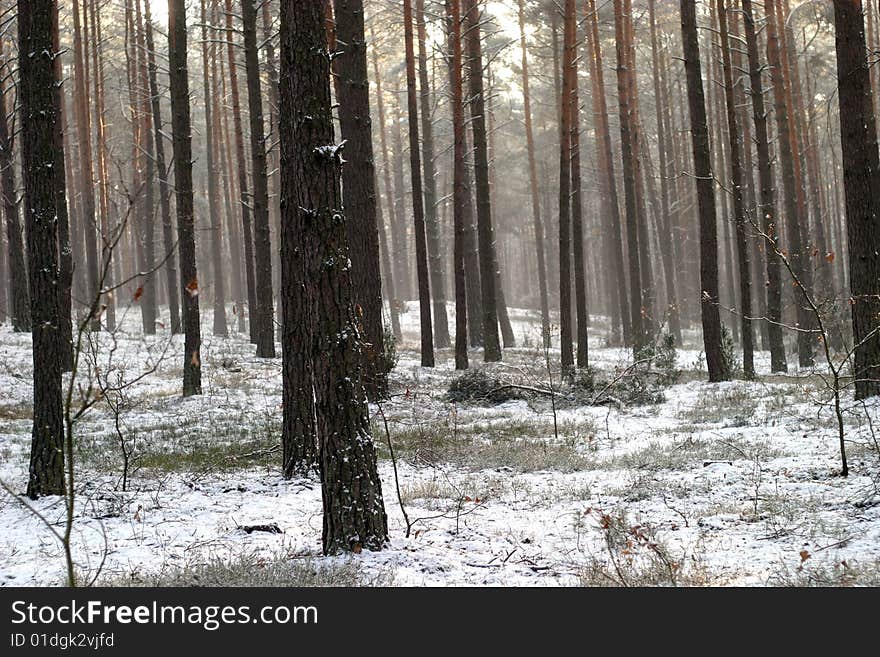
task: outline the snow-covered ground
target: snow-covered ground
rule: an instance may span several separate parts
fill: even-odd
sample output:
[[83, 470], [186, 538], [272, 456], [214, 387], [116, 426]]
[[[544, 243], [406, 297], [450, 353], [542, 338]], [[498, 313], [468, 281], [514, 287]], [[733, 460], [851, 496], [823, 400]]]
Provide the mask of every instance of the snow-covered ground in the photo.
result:
[[[796, 583], [877, 583], [880, 578], [880, 462], [871, 426], [880, 425], [880, 404], [848, 405], [846, 416], [850, 477], [842, 478], [829, 392], [816, 371], [771, 377], [765, 353], [757, 358], [760, 381], [706, 384], [697, 336], [690, 332], [678, 354], [681, 382], [664, 389], [662, 404], [581, 406], [560, 400], [555, 411], [547, 394], [496, 404], [446, 401], [446, 390], [455, 375], [452, 350], [439, 350], [436, 369], [420, 368], [417, 351], [417, 304], [410, 301], [389, 400], [381, 404], [397, 451], [399, 486], [412, 529], [407, 539], [379, 407], [372, 406], [391, 541], [386, 550], [349, 557], [321, 557], [321, 495], [318, 480], [284, 480], [280, 475], [280, 360], [257, 360], [245, 336], [212, 338], [210, 315], [203, 316], [203, 396], [180, 397], [182, 336], [141, 337], [138, 310], [125, 312], [115, 339], [101, 333], [97, 360], [103, 375], [129, 382], [148, 370], [156, 370], [125, 390], [118, 416], [104, 400], [89, 411], [76, 428], [76, 518], [72, 551], [83, 579], [122, 582], [215, 559], [254, 555], [264, 560], [307, 561], [320, 567], [355, 566], [362, 580], [403, 585], [514, 585], [641, 584], [754, 585]], [[2, 326], [0, 340], [0, 479], [17, 494], [26, 487], [31, 418], [31, 339]], [[48, 527], [24, 505], [25, 499], [0, 491], [0, 585], [50, 585], [64, 582], [63, 551]], [[533, 388], [558, 387], [558, 351], [550, 349], [550, 372], [539, 344], [539, 321], [527, 311], [513, 311], [518, 348], [505, 350], [505, 361], [488, 369], [498, 379]], [[591, 333], [590, 358], [598, 376], [608, 380], [627, 367], [629, 352], [605, 347], [604, 325], [598, 320]], [[63, 528], [63, 500], [45, 497], [32, 506], [59, 531]], [[132, 462], [125, 492], [117, 420]], [[245, 532], [239, 526], [277, 523], [283, 533]], [[481, 366], [481, 352], [473, 351], [472, 367]]]

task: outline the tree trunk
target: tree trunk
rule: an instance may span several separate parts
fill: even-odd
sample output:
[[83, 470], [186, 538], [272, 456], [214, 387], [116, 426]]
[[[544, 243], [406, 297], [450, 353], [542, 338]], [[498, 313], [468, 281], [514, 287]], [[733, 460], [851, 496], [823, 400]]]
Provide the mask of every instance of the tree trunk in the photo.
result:
[[183, 308], [183, 323], [185, 336], [183, 374], [183, 396], [201, 394], [201, 383], [199, 289], [195, 249], [191, 130], [187, 58], [187, 37], [185, 0], [169, 0], [169, 70], [172, 111], [173, 155], [175, 171], [175, 184], [178, 240]]
[[420, 313], [421, 363], [423, 367], [434, 367], [433, 335], [431, 312], [426, 234], [421, 172], [414, 46], [413, 30], [412, 0], [403, 0], [405, 43], [410, 155], [411, 178], [418, 287]]
[[256, 29], [257, 9], [255, 0], [241, 0], [250, 126], [250, 137], [253, 183], [253, 197], [255, 276], [256, 315], [252, 314], [252, 321], [256, 321], [256, 356], [262, 358], [275, 358], [273, 297], [272, 288], [272, 260], [269, 218], [267, 161], [261, 91], [259, 58]]
[[683, 51], [686, 71], [696, 185], [699, 209], [700, 239], [700, 256], [701, 312], [704, 346], [710, 382], [729, 380], [729, 367], [722, 352], [721, 339], [721, 325], [718, 304], [718, 267], [716, 214], [714, 192], [714, 178], [712, 173], [706, 110], [702, 79], [695, 3], [690, 0], [681, 0], [681, 16]]
[[[374, 48], [372, 58], [379, 125], [379, 132], [383, 163], [383, 173], [388, 220], [393, 235], [394, 229], [396, 207], [391, 177], [391, 164], [387, 142], [383, 92], [382, 91], [382, 80], [379, 70], [377, 53]], [[386, 270], [387, 278], [386, 292], [389, 304], [389, 312], [392, 324], [392, 331], [395, 339], [400, 340], [402, 336], [399, 319], [400, 300], [397, 295], [399, 281], [394, 268], [394, 264], [388, 254]], [[384, 224], [380, 221], [379, 226], [381, 238], [386, 235]], [[388, 251], [388, 239], [383, 239], [385, 251]], [[370, 41], [376, 42], [371, 27]]]
[[168, 181], [168, 167], [166, 163], [163, 127], [157, 78], [157, 69], [150, 0], [145, 0], [145, 21], [147, 54], [148, 60], [149, 88], [159, 187], [160, 206], [162, 219], [163, 244], [169, 307], [170, 312], [171, 332], [175, 334], [181, 332], [179, 279], [177, 267], [177, 259], [174, 252], [174, 227], [170, 204], [171, 190]]
[[639, 207], [637, 195], [637, 154], [633, 145], [633, 115], [630, 96], [630, 75], [626, 25], [628, 17], [624, 16], [624, 0], [614, 0], [615, 20], [615, 37], [617, 60], [617, 74], [622, 158], [626, 214], [627, 250], [629, 269], [630, 312], [634, 354], [638, 357], [648, 341], [645, 325], [645, 314], [646, 310], [643, 306], [642, 267], [639, 244]]
[[612, 344], [617, 344], [619, 340], [614, 338], [617, 325], [622, 326], [622, 338], [625, 345], [632, 345], [632, 328], [629, 309], [626, 303], [627, 298], [626, 276], [624, 268], [623, 245], [617, 187], [614, 170], [614, 160], [608, 116], [601, 48], [598, 27], [598, 17], [594, 0], [588, 0], [588, 17], [590, 24], [587, 35], [591, 52], [588, 58], [591, 78], [594, 82], [593, 102], [602, 187], [605, 201], [607, 222], [603, 232], [608, 238], [605, 248], [609, 255], [611, 268], [610, 278], [616, 277], [617, 285], [617, 292], [609, 288], [609, 295], [614, 297], [614, 306], [619, 314], [621, 320], [612, 324]]
[[860, 3], [849, 0], [834, 0], [834, 6], [840, 122], [849, 253], [852, 321], [853, 325], [855, 398], [862, 399], [880, 394], [880, 234], [877, 229], [880, 218], [880, 159], [865, 43], [864, 24]]
[[459, 0], [446, 0], [446, 11], [450, 51], [450, 100], [452, 112], [453, 140], [453, 213], [454, 235], [453, 260], [456, 318], [455, 360], [457, 370], [468, 369], [468, 313], [465, 256], [465, 224], [467, 197], [467, 173], [465, 163], [465, 135], [462, 76], [461, 12]]
[[324, 514], [323, 549], [325, 554], [381, 548], [387, 539], [387, 523], [361, 374], [362, 362], [361, 345], [352, 306], [345, 226], [339, 219], [339, 179], [340, 153], [326, 147], [334, 142], [331, 108], [329, 59], [324, 54], [323, 14], [319, 3], [284, 2], [281, 6], [281, 61], [280, 135], [281, 139], [284, 308], [284, 332], [298, 324], [305, 351], [292, 351], [293, 343], [283, 340], [285, 361], [299, 359], [301, 369], [311, 360], [312, 386], [318, 440]]
[[530, 189], [537, 261], [543, 344], [545, 349], [550, 348], [550, 325], [544, 239], [544, 228], [541, 213], [532, 119], [527, 48], [525, 29], [524, 0], [518, 0], [518, 12], [520, 35], [522, 77], [525, 130], [526, 134]]
[[[803, 190], [800, 186], [801, 175], [799, 150], [791, 108], [790, 95], [787, 91], [786, 59], [783, 54], [775, 8], [775, 0], [765, 0], [768, 15], [767, 28], [767, 57], [771, 72], [777, 128], [780, 139], [779, 155], [785, 202], [786, 228], [788, 245], [787, 256], [804, 292], [812, 294], [812, 271], [809, 255], [805, 252], [803, 232], [808, 226], [803, 197]], [[798, 358], [801, 367], [813, 366], [813, 344], [816, 337], [811, 333], [815, 322], [807, 303], [796, 293]]]
[[751, 281], [751, 269], [746, 230], [746, 214], [744, 200], [744, 191], [745, 185], [739, 127], [736, 114], [736, 98], [734, 94], [733, 74], [727, 16], [727, 10], [723, 0], [716, 0], [720, 31], [729, 144], [730, 148], [731, 175], [739, 275], [740, 297], [740, 315], [743, 357], [743, 371], [746, 378], [754, 378], [754, 337], [752, 327]]
[[650, 19], [653, 81], [657, 128], [658, 152], [658, 162], [660, 178], [660, 201], [658, 231], [664, 274], [667, 300], [665, 316], [668, 320], [669, 330], [677, 343], [681, 344], [681, 334], [673, 253], [669, 201], [669, 185], [668, 166], [669, 154], [667, 150], [666, 119], [665, 113], [669, 110], [664, 104], [664, 98], [661, 92], [661, 78], [655, 8], [656, 0], [650, 0], [648, 5]]
[[[74, 68], [75, 90], [73, 95], [75, 120], [80, 150], [79, 174], [80, 192], [82, 200], [82, 226], [86, 248], [89, 286], [89, 298], [98, 293], [101, 284], [99, 280], [100, 258], [98, 253], [96, 237], [97, 225], [96, 221], [90, 120], [88, 108], [89, 93], [85, 73], [85, 61], [80, 14], [80, 0], [73, 0], [72, 6], [74, 33], [73, 41], [74, 49]], [[91, 325], [94, 330], [100, 330], [100, 315], [91, 319]]]
[[54, 61], [56, 56], [54, 35], [57, 29], [57, 3], [53, 0], [18, 0], [19, 101], [22, 120], [22, 144], [21, 148], [24, 194], [26, 239], [28, 248], [33, 350], [33, 423], [27, 495], [32, 499], [47, 495], [64, 494], [64, 440], [61, 369], [61, 342], [59, 338], [59, 286], [57, 194], [59, 184], [55, 176], [63, 176], [64, 168], [55, 166], [62, 157], [56, 153], [56, 134], [60, 111], [56, 87], [61, 81], [56, 79]]
[[382, 293], [376, 201], [375, 177], [367, 66], [367, 50], [364, 28], [364, 12], [362, 0], [335, 0], [335, 13], [338, 47], [343, 52], [335, 59], [339, 96], [339, 119], [346, 163], [342, 170], [343, 203], [347, 219], [348, 238], [353, 270], [359, 274], [352, 281], [354, 300], [362, 321], [365, 344], [365, 381], [369, 397], [375, 398], [387, 390], [386, 373], [383, 368], [384, 336], [382, 317]]
[[252, 210], [248, 200], [249, 192], [242, 120], [236, 56], [236, 46], [234, 41], [233, 14], [232, 0], [225, 0], [227, 52], [229, 70], [236, 157], [238, 174], [238, 183], [241, 209], [244, 250], [244, 261], [248, 303], [249, 340], [254, 344], [258, 344], [258, 305], [255, 276], [254, 245], [252, 226]]
[[570, 124], [569, 128], [570, 150], [572, 251], [574, 268], [576, 316], [577, 324], [576, 332], [577, 344], [577, 367], [582, 368], [588, 367], [588, 329], [589, 319], [587, 303], [586, 274], [584, 259], [584, 244], [581, 185], [580, 126], [580, 112], [578, 66], [577, 14], [575, 1], [571, 0], [571, 12], [567, 19], [573, 23], [571, 30], [571, 51], [566, 73], [571, 78], [569, 84]]
[[211, 62], [215, 60], [216, 36], [212, 27], [209, 34], [206, 0], [200, 0], [204, 97], [206, 157], [209, 213], [210, 217], [211, 257], [214, 264], [213, 271], [213, 333], [218, 336], [227, 337], [228, 331], [225, 313], [225, 269], [222, 265], [222, 216], [220, 208], [220, 197], [219, 182], [220, 174], [217, 155], [218, 135], [215, 124], [216, 102], [216, 65], [212, 77], [210, 69]]
[[464, 0], [464, 7], [466, 32], [464, 36], [468, 51], [469, 85], [474, 154], [474, 168], [476, 184], [477, 232], [480, 266], [481, 300], [484, 358], [486, 362], [500, 361], [502, 357], [498, 323], [497, 297], [490, 192], [485, 103], [483, 81], [483, 66], [479, 8], [475, 0]]
[[[0, 78], [0, 176], [1, 190], [3, 195], [3, 208], [6, 227], [9, 279], [8, 291], [10, 300], [9, 309], [13, 330], [17, 332], [31, 331], [30, 310], [30, 302], [28, 292], [28, 273], [18, 206], [12, 146], [9, 135], [9, 128], [6, 104], [6, 86]], [[0, 69], [4, 78], [9, 73], [4, 61]]]
[[434, 337], [437, 348], [446, 348], [450, 346], [444, 279], [444, 265], [441, 253], [439, 229], [439, 219], [437, 213], [436, 171], [431, 105], [431, 92], [428, 75], [428, 62], [426, 44], [425, 0], [416, 0], [415, 11], [418, 45], [418, 67], [420, 94], [421, 127], [423, 144], [424, 196], [430, 280], [430, 289], [433, 300]]
[[764, 89], [762, 79], [762, 65], [759, 58], [759, 51], [751, 0], [741, 0], [749, 63], [749, 73], [759, 177], [760, 193], [759, 213], [761, 217], [760, 229], [770, 239], [763, 246], [765, 255], [767, 282], [767, 319], [772, 372], [785, 372], [787, 368], [781, 321], [781, 263], [774, 252], [779, 248], [776, 226], [777, 207], [770, 155], [766, 113], [764, 103]]

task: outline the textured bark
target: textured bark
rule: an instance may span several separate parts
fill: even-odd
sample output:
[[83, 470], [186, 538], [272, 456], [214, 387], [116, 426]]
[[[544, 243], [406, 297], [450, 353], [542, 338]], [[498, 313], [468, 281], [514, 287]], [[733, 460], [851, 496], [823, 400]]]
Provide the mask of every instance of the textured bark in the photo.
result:
[[460, 0], [446, 0], [446, 11], [449, 42], [450, 64], [450, 99], [452, 114], [453, 136], [453, 229], [454, 233], [453, 262], [456, 318], [455, 360], [457, 370], [468, 369], [468, 314], [465, 257], [465, 216], [468, 202], [465, 157], [465, 135], [462, 72], [461, 11]]
[[[6, 86], [0, 79], [0, 190], [3, 196], [3, 206], [8, 254], [8, 277], [9, 311], [13, 330], [17, 332], [31, 331], [30, 312], [30, 304], [28, 292], [28, 271], [25, 261], [26, 256], [24, 248], [17, 196], [12, 145], [10, 140], [7, 110]], [[8, 71], [5, 61], [0, 69], [4, 78]]]
[[693, 153], [699, 211], [700, 239], [700, 254], [701, 312], [704, 346], [710, 381], [716, 382], [729, 379], [729, 369], [722, 352], [721, 341], [721, 325], [718, 304], [718, 277], [716, 212], [705, 101], [703, 89], [697, 28], [695, 3], [690, 0], [681, 0], [681, 19], [683, 50], [687, 82]]
[[351, 270], [348, 259], [344, 218], [340, 209], [339, 176], [340, 154], [326, 147], [334, 143], [329, 82], [329, 59], [324, 56], [323, 14], [319, 3], [282, 2], [281, 10], [281, 108], [283, 276], [286, 289], [284, 331], [298, 322], [307, 341], [306, 351], [290, 353], [291, 344], [284, 340], [285, 359], [313, 360], [312, 392], [318, 440], [324, 514], [323, 547], [325, 554], [381, 548], [387, 539], [387, 523], [361, 375], [362, 358], [360, 337], [351, 302]]
[[347, 218], [348, 239], [353, 270], [359, 274], [352, 282], [354, 301], [362, 321], [365, 344], [365, 381], [370, 398], [384, 393], [386, 386], [382, 355], [384, 351], [384, 332], [382, 318], [382, 291], [376, 201], [374, 158], [372, 143], [372, 123], [370, 113], [367, 49], [364, 30], [364, 12], [362, 0], [335, 0], [336, 32], [340, 54], [334, 61], [338, 78], [340, 131], [345, 144], [344, 152], [346, 163], [342, 169], [343, 203]]
[[860, 3], [853, 0], [835, 0], [834, 5], [841, 139], [843, 159], [843, 180], [845, 191], [852, 320], [853, 325], [855, 397], [861, 399], [880, 394], [880, 230], [880, 159], [865, 43], [864, 24]]
[[440, 240], [439, 220], [437, 209], [436, 171], [434, 142], [431, 107], [431, 91], [428, 74], [428, 60], [426, 46], [425, 0], [415, 0], [415, 18], [417, 29], [419, 90], [423, 156], [425, 217], [429, 263], [430, 289], [433, 303], [434, 340], [437, 348], [446, 348], [450, 346], [444, 279], [445, 275]]
[[777, 215], [776, 197], [771, 165], [762, 73], [753, 9], [751, 0], [741, 0], [749, 63], [749, 73], [760, 189], [760, 229], [772, 242], [764, 246], [766, 268], [767, 320], [772, 372], [786, 372], [787, 366], [781, 323], [781, 263], [774, 252], [778, 247], [778, 236], [776, 227]]
[[740, 298], [740, 314], [744, 375], [748, 378], [754, 378], [754, 337], [752, 327], [751, 276], [750, 256], [746, 232], [746, 213], [744, 199], [744, 190], [745, 186], [742, 147], [738, 122], [736, 114], [736, 100], [734, 88], [730, 40], [728, 27], [727, 10], [723, 0], [716, 0], [720, 32], [729, 145], [730, 149], [731, 176], [739, 276]]
[[248, 303], [249, 336], [252, 343], [257, 344], [257, 302], [255, 277], [254, 244], [252, 226], [252, 211], [248, 199], [249, 191], [244, 143], [244, 137], [237, 69], [236, 50], [234, 39], [233, 13], [232, 0], [225, 0], [227, 51], [232, 107], [239, 194], [241, 210], [244, 251], [244, 264]]
[[183, 371], [183, 396], [201, 394], [201, 385], [199, 287], [196, 263], [196, 247], [194, 229], [191, 128], [187, 60], [187, 40], [185, 0], [169, 0], [169, 69], [172, 118], [173, 147], [181, 291], [183, 302], [183, 324], [185, 337]]
[[496, 272], [495, 263], [489, 178], [488, 152], [485, 103], [483, 81], [483, 65], [479, 9], [476, 0], [464, 0], [465, 30], [464, 39], [467, 44], [471, 117], [474, 151], [474, 165], [477, 217], [477, 231], [480, 268], [482, 324], [484, 355], [485, 362], [500, 361], [502, 357], [498, 323]]
[[55, 167], [59, 157], [55, 152], [56, 131], [60, 113], [54, 68], [55, 46], [53, 37], [57, 8], [56, 0], [18, 0], [19, 92], [22, 130], [21, 141], [26, 237], [29, 259], [33, 353], [33, 423], [27, 495], [33, 499], [46, 495], [61, 495], [64, 491], [64, 444], [58, 290], [59, 265], [58, 261], [57, 176], [63, 176], [64, 168]]
[[412, 0], [404, 0], [403, 9], [406, 58], [406, 67], [411, 180], [412, 192], [418, 290], [420, 313], [421, 363], [423, 367], [434, 367], [433, 333], [429, 281], [427, 247], [421, 171], [416, 83], [412, 8]]
[[255, 280], [256, 313], [252, 313], [251, 321], [256, 323], [256, 356], [263, 358], [275, 358], [273, 297], [272, 288], [272, 259], [269, 214], [268, 181], [266, 145], [263, 114], [259, 59], [256, 28], [257, 15], [256, 0], [241, 0], [250, 126], [250, 137], [253, 185], [253, 197]]
[[150, 0], [144, 0], [146, 40], [149, 88], [155, 148], [162, 226], [163, 244], [168, 298], [172, 335], [181, 332], [179, 279], [176, 256], [174, 252], [174, 228], [170, 205], [171, 191], [168, 181], [168, 167], [166, 163], [163, 126], [157, 77], [157, 69]]
[[626, 276], [624, 266], [623, 245], [618, 195], [614, 169], [614, 158], [609, 125], [601, 47], [598, 28], [598, 17], [594, 0], [587, 0], [589, 27], [587, 31], [587, 40], [591, 51], [588, 59], [590, 67], [590, 75], [594, 82], [593, 102], [594, 114], [594, 124], [597, 131], [597, 149], [599, 156], [601, 181], [606, 209], [606, 225], [604, 233], [608, 240], [605, 247], [611, 261], [610, 274], [612, 281], [616, 277], [616, 291], [609, 288], [609, 295], [614, 297], [613, 307], [617, 309], [620, 318], [612, 327], [612, 343], [616, 344], [620, 340], [613, 338], [618, 325], [622, 328], [622, 336], [624, 345], [631, 345], [632, 333], [630, 310], [626, 303], [627, 297]]
[[545, 349], [550, 346], [550, 326], [544, 239], [544, 228], [541, 210], [532, 120], [528, 59], [525, 29], [524, 0], [518, 0], [518, 14], [520, 34], [521, 59], [525, 130], [526, 134], [530, 190], [536, 254], [542, 327], [542, 338]]

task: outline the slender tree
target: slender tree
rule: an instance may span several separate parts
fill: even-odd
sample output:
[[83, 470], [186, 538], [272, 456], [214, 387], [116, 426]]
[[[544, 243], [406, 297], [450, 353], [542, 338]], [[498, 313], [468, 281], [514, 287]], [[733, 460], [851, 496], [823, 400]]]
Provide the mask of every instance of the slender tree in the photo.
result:
[[252, 202], [254, 223], [255, 295], [257, 304], [256, 313], [252, 312], [251, 321], [256, 323], [256, 357], [275, 358], [273, 294], [272, 289], [272, 264], [268, 188], [267, 153], [262, 102], [261, 77], [256, 27], [257, 23], [257, 13], [256, 0], [242, 0], [242, 17], [250, 125], [250, 138], [253, 184]]
[[431, 105], [431, 90], [428, 73], [427, 40], [427, 32], [425, 16], [425, 0], [415, 0], [414, 15], [417, 29], [419, 93], [424, 175], [423, 179], [426, 231], [429, 262], [430, 288], [433, 304], [434, 339], [437, 348], [445, 348], [450, 346], [444, 279], [444, 265], [441, 251], [439, 226], [434, 139]]
[[528, 55], [525, 27], [525, 19], [524, 0], [518, 0], [518, 15], [520, 38], [523, 99], [523, 108], [526, 136], [530, 191], [532, 207], [533, 226], [536, 252], [542, 327], [542, 336], [544, 347], [548, 348], [550, 344], [550, 325], [544, 238], [544, 228], [541, 208], [532, 118]]
[[219, 135], [215, 126], [216, 103], [216, 66], [213, 75], [210, 69], [212, 61], [216, 61], [214, 29], [209, 34], [209, 17], [205, 0], [200, 0], [202, 46], [204, 105], [206, 132], [205, 137], [209, 213], [210, 217], [211, 257], [215, 264], [213, 268], [213, 334], [226, 337], [228, 333], [225, 311], [225, 268], [221, 267], [222, 257], [222, 215], [220, 209], [220, 172], [217, 155]]
[[166, 163], [163, 128], [157, 72], [157, 68], [150, 0], [144, 0], [145, 24], [145, 33], [147, 53], [149, 89], [154, 137], [162, 226], [163, 244], [168, 300], [172, 333], [179, 333], [181, 329], [179, 279], [174, 244], [174, 228], [170, 202], [171, 190], [168, 180], [168, 167]]
[[227, 52], [233, 120], [233, 126], [238, 179], [238, 187], [241, 211], [242, 239], [244, 243], [244, 264], [248, 303], [249, 333], [251, 342], [255, 344], [258, 342], [257, 300], [254, 257], [253, 222], [251, 205], [248, 199], [249, 191], [244, 141], [244, 136], [239, 86], [238, 81], [235, 35], [232, 0], [225, 0]]
[[382, 291], [377, 217], [374, 160], [372, 142], [372, 123], [370, 113], [367, 49], [364, 28], [364, 10], [362, 0], [335, 0], [335, 17], [338, 55], [335, 61], [339, 94], [339, 118], [346, 163], [342, 170], [343, 203], [347, 219], [348, 238], [353, 270], [359, 274], [352, 282], [355, 304], [362, 316], [366, 361], [365, 366], [366, 384], [371, 398], [385, 389], [382, 355], [384, 351], [384, 331], [382, 319]]
[[643, 264], [640, 254], [638, 179], [638, 154], [634, 147], [633, 133], [634, 129], [634, 114], [632, 105], [630, 77], [632, 73], [629, 64], [627, 32], [628, 17], [625, 13], [624, 0], [614, 0], [615, 22], [615, 38], [617, 61], [617, 80], [620, 122], [622, 164], [624, 185], [626, 236], [629, 271], [630, 313], [634, 353], [638, 356], [649, 340], [645, 326], [646, 320], [643, 300], [642, 269]]
[[449, 28], [450, 72], [450, 99], [452, 114], [453, 136], [453, 230], [454, 234], [453, 259], [456, 320], [455, 354], [456, 370], [468, 369], [468, 312], [465, 255], [465, 227], [466, 207], [468, 203], [467, 182], [467, 174], [465, 160], [465, 136], [462, 71], [461, 11], [460, 0], [446, 0], [447, 24]]
[[702, 79], [695, 3], [691, 0], [681, 0], [681, 21], [683, 50], [687, 84], [694, 164], [699, 211], [701, 311], [704, 346], [710, 381], [716, 382], [729, 379], [729, 364], [725, 361], [721, 344], [721, 324], [718, 303], [718, 268], [716, 214], [714, 191], [714, 179], [712, 173], [705, 100]]
[[754, 338], [752, 326], [751, 279], [750, 257], [746, 229], [746, 212], [744, 198], [745, 180], [742, 145], [740, 139], [740, 129], [737, 117], [737, 100], [735, 94], [730, 39], [728, 27], [727, 10], [723, 0], [716, 0], [719, 21], [729, 146], [733, 203], [739, 276], [741, 337], [743, 354], [743, 373], [748, 378], [753, 378], [755, 373], [754, 364]]
[[183, 306], [183, 324], [185, 337], [183, 371], [183, 396], [201, 394], [201, 383], [199, 287], [196, 259], [196, 248], [194, 226], [194, 207], [192, 173], [192, 147], [187, 59], [187, 36], [185, 0], [169, 0], [169, 69], [172, 122], [172, 140], [174, 164], [179, 257]]
[[0, 134], [0, 190], [3, 196], [3, 208], [6, 232], [8, 256], [8, 280], [9, 312], [13, 329], [17, 333], [31, 330], [28, 288], [28, 272], [25, 262], [26, 255], [23, 242], [15, 177], [13, 152], [8, 120], [6, 85], [2, 82], [8, 73], [5, 60], [0, 68]]
[[757, 211], [761, 218], [760, 228], [770, 242], [764, 250], [767, 255], [766, 260], [767, 320], [772, 372], [783, 372], [787, 370], [786, 357], [781, 324], [781, 263], [773, 252], [778, 248], [778, 235], [776, 227], [776, 198], [771, 165], [767, 120], [764, 102], [764, 88], [755, 21], [751, 0], [741, 0], [749, 65], [749, 75], [758, 166], [760, 193], [760, 204]]
[[621, 319], [612, 326], [612, 343], [618, 343], [620, 335], [614, 340], [614, 334], [619, 325], [622, 329], [623, 344], [632, 345], [630, 311], [626, 303], [627, 293], [621, 230], [621, 221], [612, 146], [604, 79], [603, 62], [598, 27], [598, 15], [594, 0], [587, 0], [588, 21], [587, 38], [590, 52], [588, 58], [591, 79], [594, 83], [593, 100], [595, 127], [597, 131], [597, 147], [604, 201], [607, 206], [605, 235], [608, 239], [605, 252], [610, 256], [612, 266], [608, 268], [609, 277], [617, 281], [617, 292], [609, 288], [609, 296], [613, 298], [613, 307], [616, 308]]
[[411, 173], [414, 223], [414, 233], [416, 246], [417, 275], [419, 295], [421, 342], [421, 362], [423, 367], [434, 367], [433, 331], [432, 327], [427, 248], [420, 156], [414, 44], [412, 0], [403, 0], [406, 67]]
[[480, 269], [482, 322], [484, 357], [485, 362], [500, 361], [502, 357], [498, 321], [495, 263], [489, 178], [488, 150], [483, 75], [483, 64], [479, 7], [476, 0], [464, 0], [465, 31], [464, 38], [467, 45], [471, 118], [474, 152], [474, 165]]

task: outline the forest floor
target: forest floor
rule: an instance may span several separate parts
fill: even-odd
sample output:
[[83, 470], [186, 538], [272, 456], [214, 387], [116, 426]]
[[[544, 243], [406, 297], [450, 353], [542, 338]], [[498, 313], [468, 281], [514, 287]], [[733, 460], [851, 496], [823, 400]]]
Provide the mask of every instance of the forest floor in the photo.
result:
[[[103, 584], [482, 585], [880, 585], [880, 457], [874, 428], [880, 426], [880, 400], [854, 405], [847, 393], [845, 414], [850, 475], [843, 479], [830, 392], [817, 371], [770, 377], [767, 353], [757, 358], [759, 380], [708, 384], [697, 333], [686, 332], [684, 348], [677, 351], [678, 382], [660, 386], [648, 375], [632, 376], [628, 351], [605, 347], [605, 328], [599, 319], [591, 329], [590, 356], [595, 383], [560, 387], [557, 350], [551, 348], [547, 367], [537, 318], [529, 312], [513, 311], [518, 347], [504, 350], [504, 362], [484, 367], [479, 350], [471, 352], [471, 363], [510, 388], [490, 382], [488, 396], [450, 402], [447, 389], [456, 377], [452, 350], [439, 350], [436, 369], [420, 368], [417, 351], [417, 303], [410, 303], [388, 401], [371, 407], [390, 534], [388, 549], [346, 557], [321, 557], [322, 504], [318, 479], [285, 480], [280, 476], [281, 359], [257, 360], [245, 335], [214, 339], [209, 315], [203, 318], [203, 396], [180, 397], [182, 336], [142, 337], [138, 310], [124, 312], [117, 334], [98, 334], [95, 352], [103, 376], [118, 384], [154, 371], [86, 412], [76, 429], [76, 514], [72, 547], [81, 581]], [[25, 490], [32, 414], [30, 336], [0, 329], [0, 479], [16, 494]], [[47, 525], [25, 506], [26, 498], [0, 491], [0, 585], [55, 585], [64, 583], [64, 553]], [[64, 500], [44, 497], [32, 505], [58, 532], [64, 525]], [[398, 500], [382, 412], [396, 453], [400, 495]], [[242, 529], [276, 523], [280, 533]], [[123, 491], [123, 446], [129, 455], [129, 470]], [[400, 501], [412, 526], [408, 538]], [[605, 404], [588, 405], [601, 390]]]

